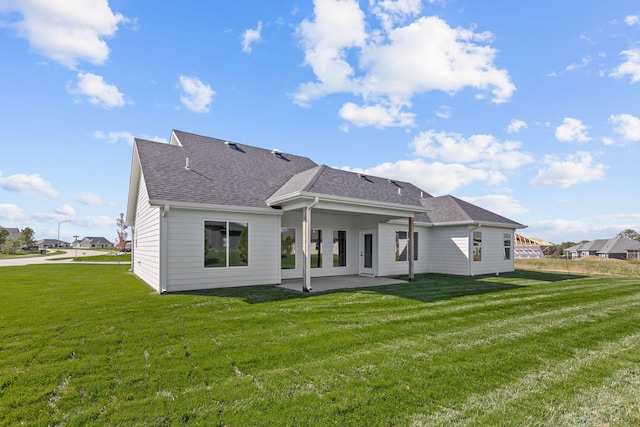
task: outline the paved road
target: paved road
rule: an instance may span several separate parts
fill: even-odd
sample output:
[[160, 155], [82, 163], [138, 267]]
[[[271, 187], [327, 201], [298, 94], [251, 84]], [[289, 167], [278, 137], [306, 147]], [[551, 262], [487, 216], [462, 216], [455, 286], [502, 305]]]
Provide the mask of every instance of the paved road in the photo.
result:
[[[34, 264], [51, 264], [68, 263], [73, 262], [73, 259], [69, 259], [57, 261], [50, 261], [59, 258], [67, 258], [76, 256], [76, 251], [74, 248], [69, 250], [65, 250], [64, 254], [53, 255], [49, 256], [42, 256], [6, 259], [0, 259], [0, 267], [5, 266], [20, 266]], [[103, 255], [107, 252], [83, 249], [77, 249], [77, 257], [99, 255]]]

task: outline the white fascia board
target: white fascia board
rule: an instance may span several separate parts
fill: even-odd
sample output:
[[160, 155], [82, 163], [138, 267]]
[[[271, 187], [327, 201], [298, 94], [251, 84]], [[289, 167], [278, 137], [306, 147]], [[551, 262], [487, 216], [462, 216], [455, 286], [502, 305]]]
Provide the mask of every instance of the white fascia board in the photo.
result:
[[312, 200], [319, 196], [320, 201], [316, 207], [320, 209], [339, 210], [353, 212], [374, 213], [378, 214], [383, 212], [392, 216], [412, 216], [416, 213], [428, 213], [430, 209], [418, 206], [389, 203], [337, 196], [324, 195], [320, 194], [304, 192], [297, 192], [275, 198], [266, 200], [267, 204], [272, 205], [284, 204], [283, 209], [288, 210], [297, 209], [290, 207], [302, 202], [301, 207], [307, 205], [307, 201]]
[[132, 226], [135, 225], [135, 220], [139, 188], [140, 182], [142, 178], [142, 173], [137, 146], [134, 145], [133, 149], [129, 189], [126, 219], [127, 224]]
[[183, 209], [200, 210], [217, 211], [260, 214], [265, 215], [275, 215], [282, 216], [284, 211], [268, 207], [264, 208], [241, 206], [223, 205], [207, 204], [203, 203], [181, 202], [161, 200], [150, 200], [150, 205], [155, 206], [169, 206], [173, 209]]
[[463, 225], [483, 227], [510, 228], [508, 229], [520, 229], [527, 228], [527, 225], [517, 224], [499, 223], [495, 222], [473, 221], [470, 220], [466, 221], [459, 221], [445, 222], [433, 223], [433, 227], [448, 226], [458, 226]]

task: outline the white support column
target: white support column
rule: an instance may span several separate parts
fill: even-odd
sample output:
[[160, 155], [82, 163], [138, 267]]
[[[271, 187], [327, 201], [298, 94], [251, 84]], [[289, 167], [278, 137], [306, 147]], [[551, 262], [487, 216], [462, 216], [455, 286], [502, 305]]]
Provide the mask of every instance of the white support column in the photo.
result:
[[307, 292], [311, 291], [311, 261], [310, 257], [311, 235], [311, 207], [303, 207], [302, 214], [302, 233], [303, 235], [302, 248], [304, 260], [303, 265], [303, 291]]
[[414, 218], [409, 216], [408, 244], [408, 258], [409, 264], [408, 279], [411, 283], [414, 279]]

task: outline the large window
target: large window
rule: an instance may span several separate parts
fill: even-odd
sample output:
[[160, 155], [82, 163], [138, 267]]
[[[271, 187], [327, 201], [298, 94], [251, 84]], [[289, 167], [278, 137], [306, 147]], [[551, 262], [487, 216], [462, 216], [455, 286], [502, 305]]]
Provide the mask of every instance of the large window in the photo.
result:
[[346, 246], [347, 242], [346, 235], [346, 231], [338, 230], [333, 230], [333, 267], [344, 267], [347, 265], [346, 254]]
[[244, 222], [222, 221], [205, 221], [204, 232], [204, 266], [208, 268], [223, 267], [227, 267], [248, 266], [248, 232], [249, 228], [248, 223]]
[[[395, 259], [397, 261], [408, 261], [408, 248], [409, 242], [408, 238], [409, 234], [407, 231], [396, 231], [396, 235], [395, 240], [396, 244]], [[414, 238], [413, 242], [414, 246], [414, 261], [418, 259], [418, 232], [414, 232]]]
[[504, 233], [504, 260], [510, 260], [511, 258], [511, 251], [512, 247], [511, 240], [511, 234], [509, 233]]
[[481, 255], [482, 249], [482, 232], [478, 231], [474, 231], [473, 234], [473, 261], [481, 261], [482, 257]]
[[296, 261], [295, 228], [281, 228], [281, 269], [295, 269]]
[[311, 257], [311, 268], [322, 268], [322, 230], [318, 229], [311, 229], [311, 251], [310, 249]]

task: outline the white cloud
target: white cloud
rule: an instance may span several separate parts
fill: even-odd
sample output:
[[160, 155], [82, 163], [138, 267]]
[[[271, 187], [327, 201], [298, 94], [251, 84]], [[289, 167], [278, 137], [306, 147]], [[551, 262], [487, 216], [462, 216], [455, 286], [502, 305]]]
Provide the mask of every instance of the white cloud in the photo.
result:
[[587, 133], [587, 127], [581, 120], [568, 117], [564, 119], [563, 124], [556, 128], [555, 135], [558, 140], [562, 142], [569, 142], [573, 141], [580, 142], [586, 142], [591, 140]]
[[620, 78], [626, 75], [630, 75], [631, 79], [631, 83], [635, 83], [640, 82], [640, 48], [626, 50], [621, 52], [620, 56], [625, 56], [627, 60], [620, 65], [617, 69], [610, 74], [613, 77]]
[[115, 144], [122, 140], [126, 141], [129, 145], [133, 145], [134, 137], [130, 132], [124, 131], [112, 131], [108, 133], [105, 133], [101, 131], [94, 131], [94, 138], [105, 140], [108, 144]]
[[552, 155], [545, 156], [545, 160], [546, 168], [539, 171], [537, 176], [531, 180], [531, 185], [536, 186], [545, 186], [556, 185], [565, 188], [581, 183], [586, 183], [591, 181], [604, 179], [605, 171], [607, 166], [599, 163], [595, 163], [590, 153], [586, 152], [578, 152], [575, 154], [566, 156], [564, 160]]
[[461, 199], [503, 216], [524, 214], [523, 213], [530, 211], [522, 206], [518, 201], [507, 195], [484, 195], [486, 196], [472, 197], [461, 197]]
[[575, 63], [568, 65], [565, 69], [565, 71], [573, 71], [577, 69], [585, 67], [591, 63], [593, 59], [589, 56], [584, 56], [586, 57], [583, 57], [580, 63]]
[[441, 105], [435, 112], [436, 116], [442, 119], [449, 119], [451, 116], [451, 108], [447, 105]]
[[507, 132], [511, 134], [512, 133], [516, 133], [521, 132], [519, 131], [528, 127], [528, 124], [524, 121], [517, 119], [512, 119], [507, 128]]
[[413, 125], [415, 114], [400, 111], [400, 106], [394, 106], [386, 107], [380, 104], [379, 105], [365, 106], [360, 107], [353, 103], [347, 102], [339, 111], [340, 117], [347, 121], [351, 122], [355, 125], [360, 127], [367, 126], [372, 126], [380, 128], [384, 127], [397, 126], [405, 127]]
[[256, 29], [248, 29], [243, 33], [242, 38], [242, 51], [248, 54], [251, 54], [253, 44], [257, 43], [261, 40], [262, 22], [258, 20], [258, 25]]
[[55, 208], [55, 213], [67, 216], [72, 216], [76, 214], [76, 213], [73, 207], [67, 204], [66, 204], [62, 206], [56, 209]]
[[[317, 80], [299, 85], [293, 100], [300, 105], [307, 105], [313, 100], [335, 93], [348, 93], [362, 98], [365, 110], [381, 104], [383, 109], [400, 111], [402, 107], [410, 106], [412, 97], [417, 94], [437, 90], [452, 94], [468, 87], [484, 92], [491, 91], [493, 103], [506, 102], [516, 90], [507, 71], [494, 66], [496, 50], [488, 45], [491, 40], [491, 33], [478, 33], [468, 29], [450, 27], [446, 22], [435, 16], [418, 18], [406, 26], [401, 26], [397, 23], [412, 18], [420, 11], [419, 1], [384, 1], [376, 3], [373, 10], [385, 30], [371, 30], [356, 0], [315, 0], [315, 21], [304, 20], [297, 29], [305, 54], [305, 64], [312, 68]], [[370, 124], [379, 127], [387, 126], [389, 116], [381, 115], [381, 122]]]
[[[93, 228], [105, 227], [103, 228], [113, 228], [115, 233], [115, 228], [116, 218], [112, 218], [105, 216], [83, 216], [81, 217], [75, 217], [72, 224], [85, 227], [92, 229]], [[102, 237], [104, 237], [110, 240], [113, 240], [113, 238], [106, 235]]]
[[76, 85], [68, 89], [69, 93], [88, 96], [90, 103], [101, 108], [110, 109], [114, 107], [122, 107], [125, 103], [123, 94], [118, 89], [115, 85], [107, 84], [104, 80], [102, 76], [90, 73], [78, 73], [78, 80]]
[[15, 191], [24, 194], [40, 194], [52, 198], [58, 198], [59, 194], [58, 191], [54, 190], [50, 182], [41, 178], [39, 174], [25, 175], [27, 174], [17, 174], [4, 177], [2, 175], [2, 171], [0, 171], [0, 186], [6, 190], [11, 191]]
[[542, 237], [546, 240], [557, 243], [568, 241], [578, 242], [582, 240], [591, 240], [601, 238], [612, 238], [618, 233], [628, 228], [636, 230], [640, 228], [640, 215], [634, 214], [612, 214], [612, 215], [589, 217], [568, 220], [566, 219], [551, 219], [538, 221], [529, 223], [529, 229], [536, 237]]
[[515, 169], [533, 161], [532, 155], [518, 150], [523, 143], [516, 141], [509, 141], [501, 142], [491, 135], [473, 135], [467, 139], [458, 133], [437, 132], [430, 130], [418, 134], [411, 143], [417, 155], [428, 158], [438, 159], [449, 162], [470, 163], [476, 167], [504, 169]]
[[625, 19], [625, 23], [630, 26], [636, 25], [640, 25], [640, 16], [636, 15], [628, 15]]
[[113, 203], [108, 202], [102, 197], [98, 195], [93, 194], [89, 192], [82, 192], [78, 197], [78, 201], [86, 205], [92, 206], [109, 205], [113, 205]]
[[61, 64], [69, 69], [75, 69], [79, 61], [88, 61], [94, 64], [103, 64], [108, 59], [109, 49], [104, 39], [112, 36], [117, 32], [119, 24], [128, 21], [124, 16], [111, 10], [107, 0], [72, 0], [58, 1], [44, 0], [12, 1], [0, 1], [0, 11], [7, 12], [16, 12], [22, 16], [22, 20], [15, 20], [7, 25], [14, 29], [20, 37], [27, 39], [34, 51]]
[[185, 107], [190, 110], [199, 113], [204, 113], [209, 112], [209, 107], [216, 92], [208, 85], [205, 84], [197, 78], [179, 75], [181, 92], [180, 100]]
[[494, 171], [487, 171], [469, 167], [459, 164], [446, 164], [439, 162], [428, 163], [421, 159], [414, 160], [402, 160], [394, 163], [389, 162], [365, 169], [344, 167], [343, 169], [371, 175], [411, 182], [429, 193], [434, 195], [443, 194], [448, 194], [463, 186], [478, 181], [484, 181], [491, 185], [497, 185], [507, 180], [501, 173]]
[[634, 116], [630, 114], [621, 114], [617, 115], [610, 115], [609, 122], [615, 125], [615, 131], [621, 135], [625, 140], [630, 141], [640, 141], [640, 118]]
[[25, 216], [22, 211], [17, 205], [0, 203], [0, 219], [4, 221], [20, 221], [25, 219]]

